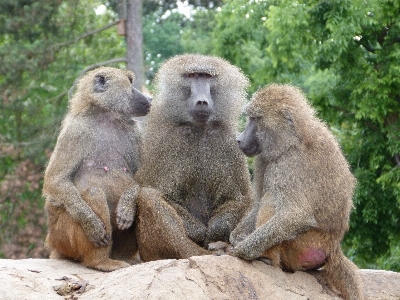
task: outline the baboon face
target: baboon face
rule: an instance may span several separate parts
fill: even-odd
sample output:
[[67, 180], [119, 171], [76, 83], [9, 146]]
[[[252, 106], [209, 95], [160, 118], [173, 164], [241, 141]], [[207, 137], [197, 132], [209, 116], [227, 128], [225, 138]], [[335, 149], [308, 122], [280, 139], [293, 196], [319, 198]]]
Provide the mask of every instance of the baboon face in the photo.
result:
[[186, 87], [190, 93], [188, 96], [188, 110], [194, 121], [200, 123], [206, 123], [209, 119], [214, 110], [213, 105], [212, 90], [214, 86], [214, 80], [212, 75], [207, 73], [188, 73], [183, 75], [187, 83]]
[[244, 153], [247, 156], [254, 156], [260, 153], [261, 153], [261, 147], [260, 142], [257, 135], [257, 128], [258, 130], [257, 120], [258, 118], [254, 117], [250, 117], [247, 125], [245, 129], [236, 139], [240, 148]]
[[246, 109], [246, 113], [248, 117], [248, 123], [244, 131], [239, 135], [237, 139], [240, 149], [248, 156], [254, 156], [261, 153], [266, 159], [274, 159], [291, 147], [299, 145], [301, 142], [296, 128], [295, 111], [288, 105], [283, 103], [285, 99], [280, 95], [276, 95], [273, 90], [271, 91], [267, 88], [256, 92]]
[[87, 82], [87, 76], [93, 81], [91, 85], [81, 84], [81, 86], [92, 86], [92, 91], [86, 91], [92, 96], [90, 100], [96, 105], [108, 111], [114, 111], [122, 115], [139, 117], [147, 114], [150, 108], [151, 98], [144, 95], [133, 86], [134, 74], [127, 70], [121, 70], [106, 67], [95, 70], [88, 74], [82, 81]]
[[157, 114], [157, 117], [162, 119], [169, 123], [181, 124], [198, 126], [202, 127], [207, 124], [236, 124], [238, 118], [240, 113], [240, 109], [245, 100], [245, 90], [248, 84], [247, 78], [243, 75], [239, 69], [231, 65], [226, 61], [220, 58], [193, 54], [186, 54], [177, 56], [168, 60], [162, 65], [155, 78], [155, 84], [157, 97], [152, 105], [152, 110], [151, 114]]

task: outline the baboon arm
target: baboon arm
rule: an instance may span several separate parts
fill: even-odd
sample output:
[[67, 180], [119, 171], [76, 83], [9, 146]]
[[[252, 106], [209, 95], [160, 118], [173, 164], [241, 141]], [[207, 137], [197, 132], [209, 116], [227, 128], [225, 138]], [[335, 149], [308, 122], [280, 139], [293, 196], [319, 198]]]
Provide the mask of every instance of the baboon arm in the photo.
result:
[[255, 205], [246, 215], [240, 222], [235, 229], [231, 232], [229, 241], [233, 245], [237, 245], [238, 243], [242, 241], [248, 236], [255, 230], [256, 218], [257, 220], [258, 205]]
[[120, 230], [124, 230], [129, 228], [132, 224], [134, 220], [137, 206], [137, 196], [140, 188], [138, 183], [135, 180], [131, 185], [121, 196], [117, 206], [116, 213], [116, 219], [117, 225]]
[[[55, 206], [64, 207], [68, 214], [80, 224], [90, 241], [94, 243], [96, 247], [105, 246], [109, 243], [110, 237], [106, 230], [105, 225], [98, 215], [92, 209], [86, 201], [82, 198], [81, 193], [85, 193], [86, 200], [91, 199], [97, 199], [94, 201], [102, 201], [108, 209], [107, 200], [105, 195], [101, 188], [95, 188], [89, 187], [84, 191], [79, 191], [74, 184], [74, 177], [82, 164], [85, 156], [85, 151], [91, 151], [91, 146], [87, 141], [89, 140], [83, 129], [73, 131], [74, 127], [71, 132], [65, 131], [60, 136], [53, 154], [46, 170], [43, 189], [43, 194], [51, 204]], [[82, 147], [83, 143], [82, 139], [86, 141], [86, 146]]]
[[266, 250], [284, 241], [293, 239], [300, 233], [308, 230], [313, 227], [317, 226], [315, 218], [311, 215], [307, 215], [300, 211], [293, 210], [291, 211], [279, 212], [273, 216], [270, 220], [258, 228], [249, 236], [246, 239], [235, 246], [234, 253], [237, 256], [247, 260], [253, 260], [257, 258]]
[[[43, 193], [50, 201], [54, 206], [63, 206], [74, 219], [80, 222], [84, 220], [92, 219], [96, 217], [89, 205], [83, 200], [78, 190], [75, 186], [72, 180], [76, 172], [82, 163], [84, 155], [83, 150], [78, 147], [79, 145], [83, 145], [83, 140], [88, 140], [85, 136], [84, 131], [78, 138], [66, 131], [59, 138], [48, 166], [46, 170], [43, 189]], [[76, 146], [75, 148], [71, 149], [72, 145]]]
[[233, 200], [227, 201], [217, 209], [214, 213], [208, 224], [207, 233], [205, 242], [206, 246], [209, 243], [219, 241], [229, 241], [230, 234], [238, 224], [240, 217], [244, 215], [245, 211], [245, 205], [246, 203], [244, 197], [240, 195]]

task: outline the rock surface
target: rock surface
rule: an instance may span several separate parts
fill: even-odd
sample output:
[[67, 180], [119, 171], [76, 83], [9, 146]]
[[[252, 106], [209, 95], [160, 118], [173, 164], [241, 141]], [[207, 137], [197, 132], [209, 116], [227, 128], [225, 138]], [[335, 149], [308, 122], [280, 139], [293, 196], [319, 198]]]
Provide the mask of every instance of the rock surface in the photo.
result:
[[[173, 299], [188, 299], [192, 300], [203, 299], [247, 299], [251, 300], [262, 299], [286, 300], [309, 299], [341, 299], [338, 295], [327, 289], [318, 270], [312, 274], [302, 272], [286, 273], [277, 268], [271, 267], [260, 261], [247, 262], [230, 256], [200, 256], [179, 260], [162, 260], [136, 265], [109, 273], [105, 273], [90, 269], [72, 261], [47, 259], [0, 260], [0, 299], [4, 300], [13, 299], [33, 299], [37, 300], [58, 299], [105, 299], [109, 300], [118, 299], [160, 299], [164, 300]], [[390, 299], [400, 299], [400, 273], [375, 270], [360, 270], [364, 285], [365, 298], [377, 300]], [[84, 289], [83, 293], [79, 293], [79, 288]], [[57, 291], [64, 296], [58, 295]]]

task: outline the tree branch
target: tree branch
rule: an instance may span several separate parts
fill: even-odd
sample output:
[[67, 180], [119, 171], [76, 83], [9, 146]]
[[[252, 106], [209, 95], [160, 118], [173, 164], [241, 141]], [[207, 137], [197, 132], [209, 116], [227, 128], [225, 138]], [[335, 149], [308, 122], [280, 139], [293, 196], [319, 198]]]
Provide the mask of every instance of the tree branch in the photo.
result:
[[79, 36], [69, 41], [52, 45], [51, 47], [52, 51], [53, 49], [68, 45], [74, 43], [75, 43], [82, 39], [86, 37], [97, 33], [107, 29], [111, 27], [116, 25], [119, 21], [120, 20], [117, 20], [99, 29], [93, 30]]
[[400, 167], [400, 154], [395, 154], [394, 157], [395, 161], [397, 165], [397, 167]]

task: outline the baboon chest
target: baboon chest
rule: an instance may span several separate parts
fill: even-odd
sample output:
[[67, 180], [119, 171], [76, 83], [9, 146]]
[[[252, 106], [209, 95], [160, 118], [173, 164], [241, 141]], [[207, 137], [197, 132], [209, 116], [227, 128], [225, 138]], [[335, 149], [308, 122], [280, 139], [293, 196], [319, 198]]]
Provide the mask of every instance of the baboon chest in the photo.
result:
[[186, 177], [182, 189], [181, 196], [183, 204], [193, 216], [207, 225], [215, 209], [220, 205], [221, 199], [219, 188], [222, 175], [216, 176], [216, 170], [220, 167], [215, 164], [214, 160], [209, 157], [214, 155], [211, 149], [202, 149], [201, 153], [193, 154], [194, 161], [190, 173], [188, 172], [185, 177]]
[[101, 168], [106, 172], [119, 170], [119, 172], [130, 173], [132, 174], [136, 172], [135, 157], [136, 147], [135, 142], [129, 130], [133, 130], [113, 124], [105, 123], [100, 123], [93, 132], [92, 137], [93, 138], [92, 145], [92, 151], [90, 151], [85, 159], [85, 165], [90, 168]]
[[191, 215], [206, 225], [212, 217], [217, 208], [222, 204], [224, 195], [221, 189], [227, 182], [227, 178], [223, 177], [228, 173], [223, 171], [229, 168], [229, 160], [226, 151], [221, 151], [221, 141], [226, 135], [219, 131], [214, 125], [202, 128], [192, 127], [181, 127], [181, 139], [179, 148], [176, 157], [180, 158], [179, 165], [185, 167], [180, 169], [179, 175], [174, 177], [168, 184], [175, 193], [173, 201], [186, 208]]

